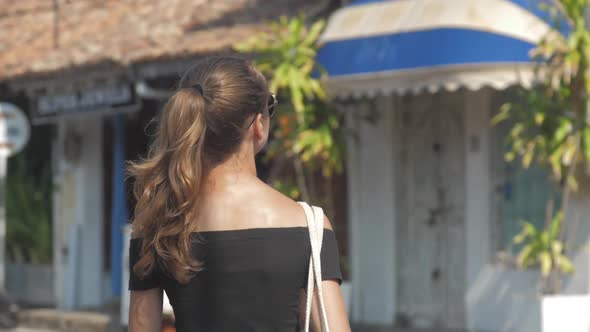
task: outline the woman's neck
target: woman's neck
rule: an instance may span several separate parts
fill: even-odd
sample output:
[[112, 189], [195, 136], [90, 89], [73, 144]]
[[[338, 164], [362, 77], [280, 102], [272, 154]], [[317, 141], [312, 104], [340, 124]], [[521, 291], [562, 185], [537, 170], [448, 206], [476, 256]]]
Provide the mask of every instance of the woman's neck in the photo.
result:
[[250, 181], [258, 176], [257, 175], [254, 153], [246, 151], [243, 153], [237, 152], [224, 161], [210, 168], [206, 173], [204, 179], [204, 191], [216, 191], [220, 189], [225, 188], [230, 185], [242, 184], [246, 181]]

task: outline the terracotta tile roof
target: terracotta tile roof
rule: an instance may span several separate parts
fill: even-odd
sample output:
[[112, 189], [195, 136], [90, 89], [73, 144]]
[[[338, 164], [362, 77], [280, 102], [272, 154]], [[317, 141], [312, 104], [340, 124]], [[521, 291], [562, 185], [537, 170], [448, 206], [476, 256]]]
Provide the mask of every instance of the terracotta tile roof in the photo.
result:
[[263, 30], [266, 23], [282, 14], [294, 15], [302, 11], [314, 10], [321, 1], [315, 0], [20, 0], [0, 0], [0, 81], [6, 81], [21, 76], [29, 75], [48, 74], [68, 69], [106, 63], [124, 66], [137, 62], [190, 57], [197, 54], [214, 52], [227, 49], [233, 44]]

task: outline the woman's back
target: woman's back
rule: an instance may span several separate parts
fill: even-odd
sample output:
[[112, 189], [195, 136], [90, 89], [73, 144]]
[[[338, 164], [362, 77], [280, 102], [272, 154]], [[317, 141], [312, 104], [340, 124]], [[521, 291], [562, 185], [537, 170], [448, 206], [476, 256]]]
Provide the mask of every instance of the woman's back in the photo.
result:
[[[303, 210], [299, 205], [257, 181], [238, 181], [224, 185], [222, 190], [219, 182], [215, 191], [206, 196], [206, 207], [199, 219], [203, 229], [194, 235], [192, 251], [195, 258], [204, 262], [203, 268], [187, 285], [181, 285], [163, 271], [159, 271], [148, 280], [131, 279], [130, 288], [135, 290], [159, 287], [165, 290], [174, 309], [177, 331], [299, 331], [301, 291], [306, 285], [310, 251], [309, 237]], [[322, 273], [324, 279], [341, 281], [335, 237], [333, 231], [325, 231], [322, 254]], [[132, 240], [131, 264], [135, 263], [141, 247], [141, 238]], [[257, 197], [250, 203], [244, 204], [246, 197]]]
[[[269, 91], [264, 77], [246, 60], [224, 57], [205, 59], [187, 71], [181, 80], [179, 88], [168, 102], [161, 115], [155, 140], [146, 159], [130, 165], [130, 172], [135, 181], [134, 192], [137, 202], [132, 227], [134, 236], [130, 245], [130, 332], [159, 332], [163, 289], [166, 293], [174, 310], [178, 332], [209, 331], [298, 331], [301, 317], [300, 305], [307, 295], [303, 290], [306, 285], [311, 249], [305, 214], [301, 206], [260, 181], [256, 175], [255, 155], [265, 147], [270, 128], [270, 121], [278, 101]], [[348, 324], [338, 284], [341, 279], [335, 238], [332, 231], [325, 231], [321, 253], [324, 284], [328, 321], [339, 331], [348, 330]], [[312, 313], [313, 326], [318, 327], [318, 315]]]

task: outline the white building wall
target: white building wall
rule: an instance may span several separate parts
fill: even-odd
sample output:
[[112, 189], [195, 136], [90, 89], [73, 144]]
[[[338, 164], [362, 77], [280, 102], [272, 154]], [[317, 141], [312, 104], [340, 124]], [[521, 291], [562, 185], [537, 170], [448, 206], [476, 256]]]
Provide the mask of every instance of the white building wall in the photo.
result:
[[[466, 101], [466, 123], [468, 134], [466, 141], [466, 184], [467, 188], [466, 203], [466, 232], [467, 274], [468, 286], [465, 298], [467, 311], [467, 327], [474, 332], [541, 332], [541, 312], [540, 279], [538, 270], [522, 271], [507, 263], [497, 260], [492, 238], [494, 223], [491, 219], [493, 212], [492, 196], [498, 182], [490, 168], [491, 144], [495, 144], [490, 138], [491, 128], [490, 121], [492, 112], [490, 96], [492, 91], [482, 91], [469, 94]], [[590, 190], [583, 190], [573, 198], [570, 207], [570, 216], [578, 219], [574, 228], [570, 227], [566, 232], [569, 238], [574, 238], [578, 249], [573, 258], [576, 268], [576, 274], [564, 281], [562, 291], [566, 294], [575, 294], [588, 293], [590, 288], [589, 259], [588, 251], [578, 250], [589, 246], [590, 226]], [[481, 148], [476, 152], [471, 147], [476, 136]]]
[[540, 304], [536, 289], [539, 279], [536, 273], [529, 271], [519, 271], [511, 267], [489, 263], [480, 270], [477, 277], [469, 286], [467, 295], [468, 311], [468, 326], [472, 331], [479, 332], [541, 332], [541, 326]]
[[[348, 169], [351, 255], [352, 311], [352, 320], [356, 322], [387, 325], [392, 324], [395, 312], [395, 278], [396, 274], [394, 237], [395, 233], [395, 170], [394, 151], [395, 141], [392, 97], [378, 97], [376, 102], [356, 102], [346, 107], [348, 126], [352, 133], [347, 139], [348, 151], [347, 165]], [[465, 290], [466, 328], [476, 332], [541, 332], [539, 280], [537, 271], [521, 271], [497, 260], [493, 236], [496, 226], [492, 220], [493, 198], [496, 183], [492, 177], [490, 144], [494, 144], [490, 137], [493, 129], [490, 125], [491, 103], [491, 90], [466, 93], [465, 107], [466, 138], [464, 143], [466, 170], [465, 218], [466, 286]], [[575, 236], [577, 252], [572, 256], [576, 267], [576, 274], [564, 281], [563, 292], [567, 294], [590, 293], [590, 195], [590, 189], [582, 189], [571, 201], [571, 214], [580, 221], [566, 231], [570, 238]], [[372, 115], [371, 110], [376, 110], [379, 116], [375, 125], [367, 121], [367, 115]], [[582, 187], [590, 188], [590, 180]]]
[[99, 306], [104, 302], [103, 289], [104, 284], [103, 269], [103, 199], [102, 118], [98, 116], [86, 116], [82, 118], [63, 119], [57, 124], [57, 134], [53, 151], [56, 191], [54, 195], [54, 263], [56, 272], [55, 287], [58, 307], [69, 309]]
[[[369, 324], [392, 325], [394, 316], [395, 282], [394, 273], [395, 260], [394, 231], [395, 219], [394, 208], [394, 176], [393, 147], [394, 143], [393, 130], [393, 99], [389, 97], [378, 97], [375, 102], [362, 102], [356, 103], [348, 109], [348, 123], [352, 130], [348, 138], [349, 158], [348, 157], [350, 220], [351, 256], [352, 284], [352, 320]], [[361, 118], [376, 116], [374, 124]]]
[[[477, 92], [469, 92], [465, 94], [465, 105], [466, 111], [464, 112], [466, 129], [465, 150], [465, 184], [466, 188], [465, 201], [465, 238], [466, 266], [466, 280], [469, 285], [476, 280], [479, 273], [491, 256], [490, 251], [490, 208], [492, 189], [490, 182], [490, 155], [489, 151], [490, 137], [489, 133], [490, 123], [489, 117], [490, 97], [489, 91], [484, 90]], [[466, 307], [469, 308], [469, 300]]]

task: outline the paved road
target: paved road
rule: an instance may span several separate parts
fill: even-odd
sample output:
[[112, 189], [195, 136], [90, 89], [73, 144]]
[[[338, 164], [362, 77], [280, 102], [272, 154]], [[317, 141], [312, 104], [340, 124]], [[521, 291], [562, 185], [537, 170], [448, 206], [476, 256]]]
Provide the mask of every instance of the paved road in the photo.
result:
[[59, 332], [59, 331], [43, 329], [35, 329], [20, 327], [12, 329], [0, 329], [0, 332]]
[[352, 326], [352, 331], [355, 332], [467, 332], [463, 330], [449, 329], [430, 328], [426, 329], [412, 328], [404, 328], [382, 327], [360, 326]]

